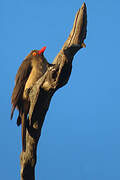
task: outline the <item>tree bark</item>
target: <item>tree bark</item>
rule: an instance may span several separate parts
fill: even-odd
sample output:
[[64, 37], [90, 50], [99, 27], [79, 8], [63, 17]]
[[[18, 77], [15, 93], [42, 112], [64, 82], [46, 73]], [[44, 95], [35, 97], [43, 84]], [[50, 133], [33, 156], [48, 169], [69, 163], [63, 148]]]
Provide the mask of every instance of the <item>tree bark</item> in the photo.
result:
[[35, 180], [35, 173], [36, 157], [37, 145], [41, 134], [41, 130], [45, 117], [47, 111], [52, 97], [56, 91], [58, 89], [65, 85], [68, 81], [71, 73], [72, 67], [72, 63], [74, 55], [82, 48], [85, 47], [84, 40], [86, 38], [87, 28], [87, 12], [85, 3], [84, 2], [81, 8], [80, 8], [76, 14], [72, 30], [68, 38], [64, 44], [62, 48], [56, 57], [53, 62], [53, 66], [49, 68], [45, 74], [38, 80], [32, 88], [29, 94], [30, 102], [29, 119], [28, 119], [26, 135], [26, 151], [21, 153], [21, 180]]

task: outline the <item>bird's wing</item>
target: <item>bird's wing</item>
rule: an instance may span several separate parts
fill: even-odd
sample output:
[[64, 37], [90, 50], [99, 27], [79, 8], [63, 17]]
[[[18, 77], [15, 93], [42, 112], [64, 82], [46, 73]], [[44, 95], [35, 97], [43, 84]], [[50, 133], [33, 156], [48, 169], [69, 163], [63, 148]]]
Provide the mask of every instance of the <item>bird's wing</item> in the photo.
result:
[[23, 94], [24, 88], [27, 80], [30, 74], [32, 68], [31, 64], [31, 60], [28, 58], [24, 60], [18, 70], [17, 75], [16, 73], [15, 83], [15, 87], [14, 87], [11, 99], [12, 106], [11, 115], [11, 120], [14, 112], [14, 110]]

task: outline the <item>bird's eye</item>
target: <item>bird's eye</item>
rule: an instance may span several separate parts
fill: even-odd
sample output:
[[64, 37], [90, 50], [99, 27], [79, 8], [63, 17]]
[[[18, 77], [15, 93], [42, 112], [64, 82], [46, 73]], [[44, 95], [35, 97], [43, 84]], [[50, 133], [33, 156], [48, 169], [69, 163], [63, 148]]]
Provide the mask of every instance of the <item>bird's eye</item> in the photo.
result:
[[32, 55], [35, 56], [38, 54], [35, 52], [33, 52]]

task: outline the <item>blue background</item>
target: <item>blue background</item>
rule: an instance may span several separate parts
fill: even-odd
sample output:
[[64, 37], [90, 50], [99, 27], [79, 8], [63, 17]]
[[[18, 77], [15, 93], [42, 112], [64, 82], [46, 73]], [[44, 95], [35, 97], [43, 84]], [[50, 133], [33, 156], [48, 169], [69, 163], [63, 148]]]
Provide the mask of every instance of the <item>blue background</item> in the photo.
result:
[[[120, 178], [120, 54], [119, 56], [120, 48], [119, 44], [120, 40], [120, 0], [105, 0], [98, 1], [94, 0], [90, 1], [86, 0], [88, 15], [88, 30], [86, 42], [87, 47], [79, 51], [74, 58], [72, 74], [67, 85], [56, 92], [52, 99], [50, 107], [46, 117], [38, 147], [37, 156], [38, 154], [36, 169], [36, 179], [48, 180], [48, 179], [90, 180], [119, 180]], [[77, 11], [81, 6], [83, 2], [82, 0], [71, 1], [69, 0], [54, 1], [26, 0], [1, 0], [0, 3], [0, 63], [0, 80], [1, 84], [0, 103], [0, 113], [1, 117], [0, 134], [1, 139], [0, 142], [0, 179], [20, 179], [20, 162], [19, 158], [21, 150], [21, 129], [16, 126], [17, 111], [15, 111], [13, 121], [10, 121], [10, 114], [11, 106], [10, 102], [12, 92], [14, 85], [14, 79], [18, 68], [26, 55], [33, 49], [39, 49], [47, 45], [45, 55], [49, 62], [52, 62], [67, 38], [72, 27], [75, 15]]]

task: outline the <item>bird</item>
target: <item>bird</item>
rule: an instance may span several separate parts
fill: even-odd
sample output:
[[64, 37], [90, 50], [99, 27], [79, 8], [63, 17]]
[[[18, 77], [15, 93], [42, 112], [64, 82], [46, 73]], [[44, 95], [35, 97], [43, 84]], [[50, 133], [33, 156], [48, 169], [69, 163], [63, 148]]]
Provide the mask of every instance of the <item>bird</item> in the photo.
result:
[[44, 52], [46, 48], [46, 46], [45, 45], [42, 49], [38, 50], [32, 50], [26, 57], [23, 61], [18, 70], [15, 79], [15, 85], [12, 93], [11, 100], [12, 107], [11, 111], [11, 115], [10, 119], [12, 120], [15, 108], [18, 109], [19, 113], [17, 120], [17, 123], [18, 127], [21, 123], [22, 129], [22, 151], [26, 152], [26, 126], [28, 114], [29, 113], [30, 103], [29, 97], [26, 92], [27, 92], [32, 88], [36, 81], [42, 77], [47, 70], [52, 64], [49, 64], [45, 57], [44, 56]]

